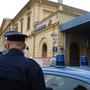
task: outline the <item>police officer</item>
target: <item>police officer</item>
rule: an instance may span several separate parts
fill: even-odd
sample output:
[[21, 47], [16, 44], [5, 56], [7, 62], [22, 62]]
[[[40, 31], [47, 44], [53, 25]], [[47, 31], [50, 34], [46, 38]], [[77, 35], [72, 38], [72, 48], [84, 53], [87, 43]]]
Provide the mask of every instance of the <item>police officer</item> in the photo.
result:
[[11, 31], [7, 31], [5, 34], [5, 37], [7, 37], [7, 40], [5, 46], [8, 51], [8, 53], [0, 56], [0, 90], [46, 90], [43, 74], [41, 67], [33, 60], [25, 57], [22, 52], [25, 48], [25, 38], [26, 38], [28, 37], [24, 34], [22, 34], [16, 31], [12, 30]]

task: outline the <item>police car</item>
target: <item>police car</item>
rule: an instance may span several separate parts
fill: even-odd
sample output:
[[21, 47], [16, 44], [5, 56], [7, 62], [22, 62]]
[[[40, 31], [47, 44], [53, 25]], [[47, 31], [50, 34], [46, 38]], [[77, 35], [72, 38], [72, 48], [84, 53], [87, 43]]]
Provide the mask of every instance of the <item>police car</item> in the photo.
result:
[[56, 66], [52, 67], [46, 67], [42, 68], [43, 70], [45, 80], [46, 86], [47, 87], [51, 90], [90, 90], [90, 67], [87, 66], [87, 61], [84, 57], [82, 61], [82, 65], [79, 67], [74, 67], [76, 66], [70, 67], [65, 67], [64, 65], [64, 61], [59, 58], [60, 59], [56, 59]]

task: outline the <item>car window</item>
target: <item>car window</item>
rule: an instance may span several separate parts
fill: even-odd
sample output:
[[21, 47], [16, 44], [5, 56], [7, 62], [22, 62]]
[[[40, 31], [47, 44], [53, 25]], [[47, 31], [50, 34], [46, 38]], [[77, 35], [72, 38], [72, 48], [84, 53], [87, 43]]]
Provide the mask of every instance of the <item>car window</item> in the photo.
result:
[[[46, 74], [44, 75], [46, 86], [46, 87], [53, 88], [53, 90], [90, 90], [90, 85], [89, 84], [85, 82], [80, 80], [67, 77], [60, 76], [56, 75], [52, 75]], [[81, 86], [85, 88], [87, 89], [77, 89], [78, 87], [81, 88], [78, 86]]]

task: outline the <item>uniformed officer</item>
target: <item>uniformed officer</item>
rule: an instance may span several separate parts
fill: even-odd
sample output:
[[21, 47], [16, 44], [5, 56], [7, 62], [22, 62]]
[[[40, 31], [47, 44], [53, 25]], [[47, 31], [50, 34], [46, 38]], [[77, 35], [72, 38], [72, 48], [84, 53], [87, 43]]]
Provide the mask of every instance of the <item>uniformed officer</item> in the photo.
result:
[[43, 74], [41, 67], [33, 60], [25, 57], [22, 52], [25, 48], [25, 38], [27, 38], [27, 35], [19, 33], [19, 32], [12, 30], [11, 31], [7, 31], [5, 34], [5, 37], [7, 37], [7, 40], [5, 46], [8, 51], [8, 53], [3, 55], [0, 55], [0, 90], [46, 90]]

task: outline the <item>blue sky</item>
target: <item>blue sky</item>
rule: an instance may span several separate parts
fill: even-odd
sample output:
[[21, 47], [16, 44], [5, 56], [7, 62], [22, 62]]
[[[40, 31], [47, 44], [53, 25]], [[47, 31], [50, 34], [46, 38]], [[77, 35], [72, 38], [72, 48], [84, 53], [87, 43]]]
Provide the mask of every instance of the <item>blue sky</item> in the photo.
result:
[[[0, 26], [3, 20], [3, 18], [9, 18], [13, 19], [22, 8], [23, 6], [24, 8], [24, 5], [30, 0], [1, 0], [0, 3]], [[67, 5], [81, 9], [88, 11], [90, 11], [90, 0], [63, 0], [63, 3]], [[49, 0], [52, 1], [56, 2], [59, 0]]]

